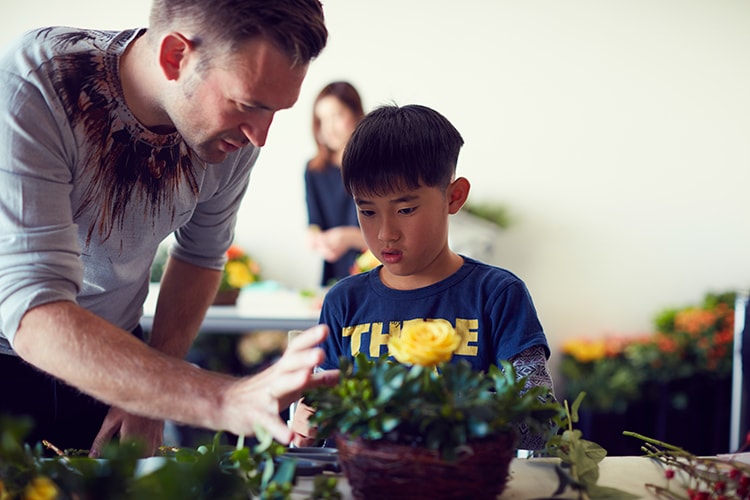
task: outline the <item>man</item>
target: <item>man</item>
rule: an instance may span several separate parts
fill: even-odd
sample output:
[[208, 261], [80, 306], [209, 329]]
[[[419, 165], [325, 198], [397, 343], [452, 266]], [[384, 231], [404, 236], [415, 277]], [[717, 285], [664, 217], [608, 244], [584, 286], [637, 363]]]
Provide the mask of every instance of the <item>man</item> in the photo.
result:
[[[328, 333], [320, 326], [296, 338], [277, 364], [254, 378], [237, 379], [195, 368], [183, 360], [219, 285], [226, 250], [232, 242], [237, 209], [275, 113], [295, 104], [309, 64], [325, 46], [327, 35], [320, 2], [309, 0], [154, 0], [148, 29], [108, 32], [49, 27], [28, 33], [0, 57], [0, 265], [0, 378], [3, 383], [0, 411], [34, 416], [37, 426], [31, 442], [44, 438], [63, 448], [88, 448], [95, 457], [110, 437], [143, 438], [152, 453], [161, 442], [164, 419], [241, 434], [251, 434], [257, 425], [267, 428], [280, 442], [289, 442], [292, 434], [277, 414], [307, 387], [332, 381], [336, 374], [310, 375], [323, 356], [316, 347]], [[150, 265], [159, 243], [174, 231], [176, 241], [163, 277], [151, 335], [144, 344], [138, 324], [148, 287]]]

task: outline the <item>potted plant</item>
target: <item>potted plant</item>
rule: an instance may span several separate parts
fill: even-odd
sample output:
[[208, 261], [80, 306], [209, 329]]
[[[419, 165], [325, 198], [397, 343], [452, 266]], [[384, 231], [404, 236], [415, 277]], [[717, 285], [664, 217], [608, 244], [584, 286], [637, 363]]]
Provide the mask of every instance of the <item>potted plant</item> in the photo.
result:
[[213, 305], [233, 305], [236, 303], [240, 290], [245, 286], [260, 280], [260, 267], [256, 261], [251, 257], [239, 246], [234, 243], [227, 251], [227, 261], [223, 270], [221, 283], [215, 300]]
[[494, 366], [487, 372], [476, 372], [464, 361], [450, 363], [453, 351], [459, 346], [460, 337], [446, 321], [427, 321], [405, 325], [399, 338], [392, 337], [388, 345], [395, 362], [386, 355], [371, 360], [361, 353], [352, 360], [341, 357], [339, 383], [332, 388], [316, 388], [306, 393], [306, 400], [315, 410], [310, 422], [318, 427], [318, 437], [334, 437], [343, 470], [349, 481], [354, 495], [359, 498], [452, 498], [495, 498], [505, 487], [510, 462], [515, 455], [518, 425], [526, 425], [540, 432], [551, 432], [550, 420], [562, 414], [562, 407], [556, 402], [547, 388], [534, 387], [524, 391], [524, 379], [518, 380], [511, 364], [503, 361], [502, 368]]

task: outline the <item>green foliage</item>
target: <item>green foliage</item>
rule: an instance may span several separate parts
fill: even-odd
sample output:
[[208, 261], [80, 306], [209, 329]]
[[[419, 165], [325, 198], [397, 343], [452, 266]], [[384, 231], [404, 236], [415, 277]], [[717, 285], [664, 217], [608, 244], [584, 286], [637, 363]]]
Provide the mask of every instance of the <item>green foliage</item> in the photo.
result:
[[566, 381], [566, 394], [578, 394], [584, 391], [587, 395], [587, 408], [598, 411], [605, 411], [624, 412], [630, 403], [639, 399], [641, 392], [640, 382], [642, 378], [639, 371], [621, 355], [604, 357], [590, 362], [580, 362], [574, 356], [565, 355], [561, 358], [560, 367], [560, 372]]
[[168, 256], [168, 249], [167, 245], [160, 245], [157, 250], [155, 257], [150, 270], [150, 282], [155, 283], [159, 283], [165, 269]]
[[696, 375], [721, 378], [730, 375], [732, 367], [732, 348], [734, 337], [734, 312], [735, 292], [707, 293], [700, 304], [677, 308], [665, 308], [654, 317], [656, 332], [648, 341], [635, 342], [624, 349], [624, 355], [634, 368], [641, 373], [641, 378], [646, 382], [651, 381], [662, 382], [682, 378], [688, 378]]
[[306, 402], [316, 409], [310, 423], [317, 424], [319, 437], [332, 437], [335, 433], [370, 440], [385, 440], [396, 443], [416, 445], [439, 451], [443, 459], [454, 459], [457, 448], [473, 440], [486, 438], [514, 431], [516, 425], [523, 423], [540, 432], [548, 431], [550, 420], [563, 410], [546, 387], [534, 387], [524, 392], [524, 379], [518, 380], [511, 364], [503, 361], [502, 370], [494, 365], [487, 373], [475, 372], [467, 362], [440, 365], [439, 372], [416, 365], [409, 366], [389, 361], [386, 354], [372, 361], [364, 353], [358, 353], [352, 361], [345, 357], [340, 360], [340, 381], [334, 388], [316, 388], [305, 394]]
[[696, 376], [722, 378], [730, 376], [732, 367], [733, 329], [735, 292], [706, 294], [701, 304], [678, 308], [664, 308], [654, 316], [655, 331], [646, 335], [628, 336], [609, 335], [596, 338], [581, 337], [569, 339], [563, 344], [560, 371], [564, 378], [567, 395], [587, 392], [587, 404], [590, 409], [607, 412], [623, 412], [633, 402], [642, 398], [653, 385]]
[[570, 408], [565, 400], [565, 414], [560, 417], [557, 422], [562, 432], [548, 439], [546, 451], [550, 456], [560, 458], [561, 462], [555, 467], [560, 483], [553, 496], [561, 495], [569, 488], [579, 493], [579, 498], [621, 500], [633, 499], [639, 497], [614, 488], [605, 487], [598, 484], [599, 474], [599, 463], [606, 457], [606, 451], [595, 442], [582, 439], [581, 431], [573, 428], [573, 424], [578, 422], [578, 409], [586, 393], [580, 393]]
[[[222, 433], [215, 434], [213, 442], [196, 448], [162, 449], [164, 464], [149, 473], [139, 475], [135, 472], [144, 448], [137, 442], [112, 443], [103, 450], [101, 459], [65, 455], [50, 459], [44, 457], [41, 443], [33, 447], [21, 444], [31, 428], [31, 421], [0, 417], [0, 497], [9, 500], [24, 498], [24, 490], [34, 479], [41, 478], [52, 481], [58, 490], [60, 500], [73, 499], [91, 499], [134, 500], [158, 498], [163, 500], [202, 499], [290, 499], [295, 476], [295, 460], [274, 461], [285, 452], [286, 448], [272, 439], [271, 435], [261, 430], [257, 431], [258, 443], [251, 448], [220, 445]], [[324, 481], [316, 487], [316, 498], [336, 498], [336, 482]]]
[[464, 204], [463, 210], [475, 216], [488, 221], [496, 225], [502, 229], [506, 229], [511, 226], [514, 221], [508, 209], [505, 205], [488, 202], [473, 202]]

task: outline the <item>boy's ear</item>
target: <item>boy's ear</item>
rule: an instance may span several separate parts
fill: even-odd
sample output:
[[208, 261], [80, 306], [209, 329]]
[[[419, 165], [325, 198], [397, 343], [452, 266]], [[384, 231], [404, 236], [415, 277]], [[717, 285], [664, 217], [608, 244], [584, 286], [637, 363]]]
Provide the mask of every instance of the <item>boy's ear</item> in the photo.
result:
[[456, 214], [466, 202], [470, 189], [470, 183], [465, 177], [459, 177], [450, 184], [448, 189], [449, 211], [450, 214]]
[[178, 79], [185, 65], [188, 56], [193, 49], [193, 43], [183, 35], [177, 32], [171, 32], [164, 36], [159, 47], [159, 65], [168, 80], [174, 80]]

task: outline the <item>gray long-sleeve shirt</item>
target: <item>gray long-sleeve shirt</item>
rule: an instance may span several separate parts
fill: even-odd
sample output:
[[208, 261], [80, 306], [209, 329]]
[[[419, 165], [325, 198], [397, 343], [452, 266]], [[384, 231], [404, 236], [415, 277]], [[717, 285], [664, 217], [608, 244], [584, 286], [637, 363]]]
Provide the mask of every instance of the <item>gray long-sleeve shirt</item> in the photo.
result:
[[126, 106], [120, 85], [119, 60], [125, 49], [143, 30], [117, 32], [87, 31], [68, 28], [46, 28], [27, 33], [0, 55], [0, 352], [9, 352], [22, 315], [30, 308], [53, 301], [71, 300], [123, 329], [132, 330], [139, 321], [148, 288], [150, 266], [159, 244], [174, 231], [173, 255], [194, 265], [221, 270], [234, 233], [235, 217], [260, 149], [249, 146], [229, 155], [223, 163], [207, 165], [196, 157], [178, 134], [154, 134], [139, 123]]

